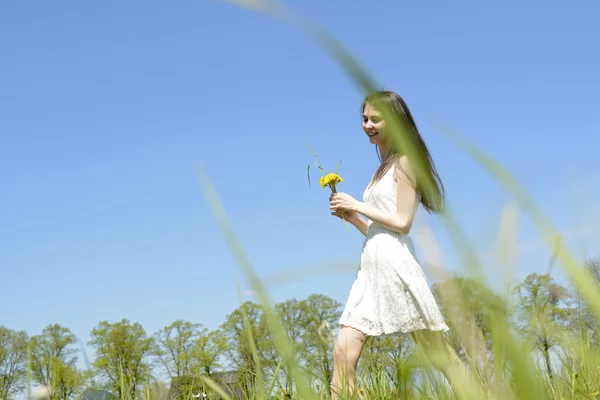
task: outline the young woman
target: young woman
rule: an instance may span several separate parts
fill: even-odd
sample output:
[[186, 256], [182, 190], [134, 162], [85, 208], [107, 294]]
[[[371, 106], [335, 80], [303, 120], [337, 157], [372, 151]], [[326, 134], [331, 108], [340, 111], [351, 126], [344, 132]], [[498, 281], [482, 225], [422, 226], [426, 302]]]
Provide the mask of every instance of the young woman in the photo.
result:
[[[444, 197], [444, 188], [428, 150], [404, 101], [397, 93], [382, 91], [369, 95], [362, 104], [362, 127], [371, 144], [376, 145], [381, 163], [363, 194], [363, 201], [359, 201], [344, 192], [331, 195], [330, 204], [332, 215], [344, 218], [366, 236], [361, 253], [361, 264], [340, 320], [341, 327], [334, 354], [333, 395], [337, 399], [336, 392], [345, 388], [352, 390], [355, 384], [356, 368], [367, 336], [409, 334], [427, 350], [444, 351], [454, 362], [438, 366], [450, 381], [454, 373], [448, 373], [452, 363], [461, 368], [465, 368], [449, 345], [445, 343], [441, 332], [449, 330], [430, 289], [423, 271], [416, 258], [412, 242], [408, 235], [420, 203], [428, 212], [437, 213], [442, 212]], [[401, 143], [408, 144], [413, 153], [408, 155], [391, 135], [383, 115], [397, 123], [403, 136]]]

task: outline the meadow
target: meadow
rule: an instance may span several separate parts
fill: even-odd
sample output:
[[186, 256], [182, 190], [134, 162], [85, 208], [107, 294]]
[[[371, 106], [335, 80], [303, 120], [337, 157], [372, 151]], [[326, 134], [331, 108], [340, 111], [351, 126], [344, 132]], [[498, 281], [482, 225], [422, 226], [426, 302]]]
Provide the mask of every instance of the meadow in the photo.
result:
[[[178, 320], [156, 332], [149, 333], [139, 324], [124, 320], [112, 323], [100, 321], [90, 334], [90, 343], [96, 353], [95, 360], [86, 360], [86, 369], [76, 368], [80, 350], [78, 340], [66, 326], [50, 325], [36, 336], [0, 327], [0, 395], [7, 400], [26, 393], [28, 398], [69, 399], [113, 398], [130, 400], [193, 399], [205, 393], [209, 399], [328, 399], [333, 370], [334, 329], [343, 305], [323, 294], [314, 294], [305, 299], [289, 299], [271, 307], [247, 300], [229, 314], [218, 329], [210, 331], [197, 322]], [[532, 273], [504, 295], [495, 293], [474, 279], [453, 276], [431, 286], [450, 326], [447, 339], [470, 372], [459, 387], [451, 388], [436, 368], [436, 361], [408, 337], [369, 338], [359, 366], [358, 390], [344, 398], [383, 399], [476, 399], [592, 399], [600, 396], [600, 337], [596, 317], [577, 286], [562, 287], [548, 274]], [[582, 270], [590, 274], [593, 286], [600, 287], [600, 258], [582, 264]]]

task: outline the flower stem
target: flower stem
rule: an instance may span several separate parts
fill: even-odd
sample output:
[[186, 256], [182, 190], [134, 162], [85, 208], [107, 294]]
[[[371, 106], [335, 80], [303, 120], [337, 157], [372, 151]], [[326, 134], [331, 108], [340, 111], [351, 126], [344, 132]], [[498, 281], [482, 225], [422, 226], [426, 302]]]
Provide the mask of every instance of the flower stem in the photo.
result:
[[[341, 211], [340, 213], [346, 229], [349, 233], [349, 229], [346, 221], [344, 215], [344, 211]], [[336, 184], [334, 183], [330, 183], [329, 185], [331, 189], [333, 194], [337, 193], [336, 186]]]

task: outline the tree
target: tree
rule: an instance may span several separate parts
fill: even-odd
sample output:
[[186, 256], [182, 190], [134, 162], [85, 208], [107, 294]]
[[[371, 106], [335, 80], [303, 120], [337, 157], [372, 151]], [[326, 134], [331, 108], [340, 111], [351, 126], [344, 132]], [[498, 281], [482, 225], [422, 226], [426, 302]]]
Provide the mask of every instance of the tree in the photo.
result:
[[139, 388], [149, 377], [151, 372], [151, 365], [148, 359], [154, 347], [153, 339], [148, 337], [143, 327], [138, 323], [130, 323], [126, 318], [121, 321], [113, 324], [106, 321], [100, 322], [91, 332], [91, 339], [89, 344], [96, 348], [96, 357], [94, 367], [108, 380], [113, 392], [117, 394], [117, 398], [129, 400], [135, 399]]
[[313, 294], [303, 301], [306, 312], [303, 321], [303, 326], [302, 343], [304, 343], [307, 349], [304, 355], [306, 363], [306, 369], [312, 372], [325, 387], [329, 387], [331, 381], [333, 376], [333, 365], [334, 327], [337, 327], [339, 319], [341, 315], [341, 303], [327, 296], [320, 294]]
[[81, 372], [77, 370], [76, 366], [77, 358], [76, 354], [78, 349], [74, 347], [77, 342], [76, 336], [67, 328], [56, 324], [46, 326], [40, 335], [32, 336], [31, 341], [32, 354], [31, 361], [31, 368], [33, 380], [37, 383], [49, 389], [51, 400], [65, 400], [71, 397], [81, 384], [83, 379]]
[[[323, 387], [328, 387], [333, 375], [333, 345], [334, 337], [333, 328], [337, 325], [340, 315], [341, 304], [328, 296], [317, 294], [313, 294], [304, 300], [290, 299], [275, 305], [275, 311], [282, 320], [286, 335], [293, 349], [298, 363]], [[290, 366], [283, 364], [280, 374], [282, 379], [281, 386], [292, 397], [294, 390], [293, 381]], [[275, 354], [278, 363], [283, 361], [281, 355]], [[275, 338], [271, 338], [274, 343]]]
[[[274, 348], [270, 335], [266, 335], [268, 326], [261, 306], [248, 300], [226, 317], [226, 321], [220, 327], [227, 342], [227, 348], [226, 353], [233, 368], [243, 376], [241, 380], [245, 383], [244, 392], [249, 395], [257, 392], [258, 384], [257, 377], [260, 372], [264, 377], [265, 369], [275, 365]], [[250, 338], [253, 339], [256, 350], [257, 358], [253, 354]], [[260, 363], [260, 370], [257, 369], [257, 363]]]
[[16, 331], [0, 326], [0, 399], [7, 400], [11, 398], [18, 393], [24, 388], [26, 369], [28, 337], [27, 333], [23, 331]]
[[549, 378], [553, 380], [553, 371], [550, 352], [558, 344], [562, 332], [572, 318], [573, 310], [569, 305], [570, 295], [566, 288], [555, 283], [550, 275], [533, 273], [527, 276], [523, 282], [514, 289], [519, 298], [516, 307], [516, 326], [532, 342], [536, 349], [540, 351], [545, 364], [545, 368]]
[[208, 387], [200, 377], [193, 375], [183, 375], [181, 376], [177, 376], [172, 378], [169, 386], [167, 398], [171, 400], [185, 400], [204, 397], [202, 395], [209, 392]]
[[210, 377], [216, 369], [221, 367], [219, 360], [226, 352], [228, 348], [228, 344], [227, 339], [222, 330], [209, 331], [205, 329], [200, 333], [198, 338], [194, 342], [192, 349], [191, 355], [193, 363], [192, 366], [192, 370], [194, 374], [203, 373]]
[[192, 368], [192, 355], [195, 342], [199, 336], [200, 324], [196, 324], [178, 319], [170, 325], [161, 329], [153, 336], [156, 344], [155, 353], [171, 378], [189, 374]]
[[[582, 302], [580, 290], [575, 286], [574, 291], [577, 302], [577, 315], [574, 317], [573, 322], [574, 328], [584, 336], [584, 343], [591, 343], [596, 346], [600, 346], [600, 329], [597, 318], [591, 310], [589, 304]], [[584, 267], [591, 277], [593, 284], [600, 293], [600, 258], [594, 258], [586, 261]]]
[[[305, 301], [300, 301], [296, 299], [290, 299], [275, 305], [275, 311], [282, 320], [287, 337], [292, 347], [297, 360], [300, 364], [305, 360], [308, 349], [303, 339], [307, 325], [308, 311], [307, 306]], [[283, 378], [283, 387], [289, 394], [293, 393], [293, 384], [291, 370], [289, 365], [283, 365], [280, 371]], [[282, 361], [282, 358], [279, 354], [278, 361]]]

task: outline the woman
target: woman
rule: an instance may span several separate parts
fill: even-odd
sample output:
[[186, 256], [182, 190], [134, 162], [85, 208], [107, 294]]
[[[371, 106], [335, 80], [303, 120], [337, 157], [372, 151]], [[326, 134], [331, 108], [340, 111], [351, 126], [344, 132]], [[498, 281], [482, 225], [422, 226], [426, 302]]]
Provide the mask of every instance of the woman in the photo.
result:
[[[331, 215], [344, 218], [366, 236], [361, 255], [361, 264], [340, 320], [341, 327], [334, 354], [333, 393], [344, 388], [354, 389], [356, 369], [366, 337], [399, 334], [409, 334], [427, 350], [444, 351], [458, 368], [465, 368], [449, 345], [446, 344], [441, 333], [448, 329], [416, 257], [409, 234], [419, 203], [430, 213], [440, 213], [443, 207], [444, 189], [429, 152], [403, 99], [394, 92], [382, 91], [369, 95], [362, 104], [362, 126], [371, 143], [376, 145], [381, 163], [364, 192], [362, 202], [345, 193], [333, 194], [330, 199]], [[451, 382], [455, 373], [451, 372], [449, 362], [437, 365]], [[394, 137], [391, 132], [392, 125], [397, 129]]]

